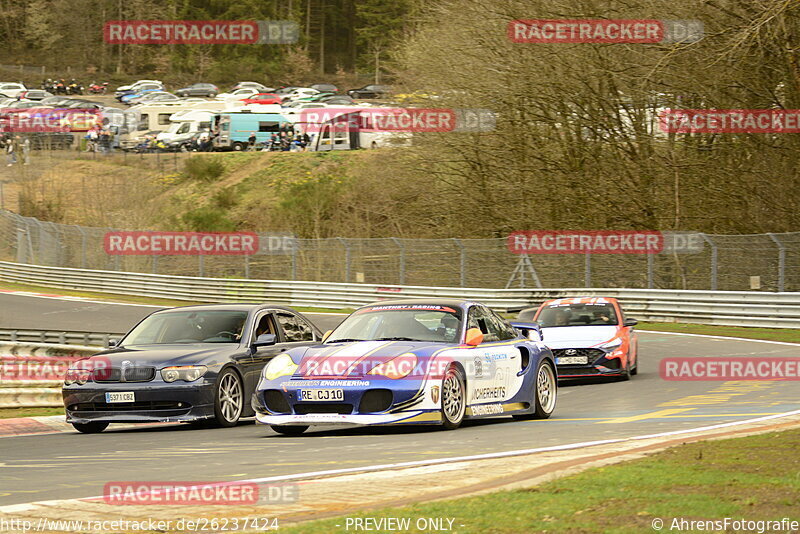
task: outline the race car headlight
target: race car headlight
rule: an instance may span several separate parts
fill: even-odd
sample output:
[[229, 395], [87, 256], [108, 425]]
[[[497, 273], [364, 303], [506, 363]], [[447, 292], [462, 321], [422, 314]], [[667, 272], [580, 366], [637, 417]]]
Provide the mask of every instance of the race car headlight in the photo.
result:
[[163, 380], [169, 383], [181, 380], [188, 382], [196, 381], [204, 375], [207, 371], [207, 366], [178, 366], [168, 367], [161, 370], [161, 375]]
[[622, 343], [622, 339], [620, 338], [616, 338], [612, 340], [599, 346], [599, 348], [609, 350], [618, 348]]
[[405, 353], [390, 360], [379, 364], [372, 368], [367, 374], [384, 376], [390, 379], [398, 379], [406, 377], [415, 369], [417, 362], [417, 358], [415, 354], [411, 353]]
[[297, 369], [298, 365], [294, 363], [289, 355], [285, 354], [280, 354], [272, 360], [270, 362], [264, 369], [264, 378], [268, 380], [273, 380], [282, 376], [292, 375]]

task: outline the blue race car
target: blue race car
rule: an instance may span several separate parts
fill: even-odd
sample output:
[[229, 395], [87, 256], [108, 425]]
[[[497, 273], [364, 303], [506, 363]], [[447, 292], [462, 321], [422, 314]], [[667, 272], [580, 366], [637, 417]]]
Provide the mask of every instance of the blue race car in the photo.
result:
[[513, 415], [517, 418], [548, 418], [555, 408], [557, 391], [556, 369], [551, 351], [541, 341], [538, 325], [528, 324], [513, 326], [482, 304], [471, 301], [422, 299], [383, 301], [359, 308], [349, 316], [319, 344], [291, 349], [273, 359], [264, 369], [251, 402], [258, 422], [270, 425], [279, 434], [298, 435], [314, 424], [431, 424], [454, 430], [466, 419]]

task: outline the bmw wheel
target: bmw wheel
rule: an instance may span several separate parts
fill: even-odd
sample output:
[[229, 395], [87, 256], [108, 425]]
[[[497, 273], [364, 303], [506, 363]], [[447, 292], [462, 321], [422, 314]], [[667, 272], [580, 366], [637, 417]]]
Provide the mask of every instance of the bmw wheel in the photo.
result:
[[441, 410], [444, 428], [450, 430], [458, 428], [462, 422], [465, 414], [466, 404], [466, 394], [465, 379], [462, 371], [457, 366], [452, 366], [446, 371], [442, 381], [441, 406]]
[[80, 432], [88, 434], [99, 433], [106, 429], [110, 423], [106, 422], [90, 422], [88, 423], [72, 423], [73, 427]]
[[243, 411], [243, 389], [242, 382], [238, 374], [231, 369], [227, 369], [220, 376], [217, 382], [214, 409], [216, 422], [219, 426], [226, 427], [231, 427], [236, 425]]

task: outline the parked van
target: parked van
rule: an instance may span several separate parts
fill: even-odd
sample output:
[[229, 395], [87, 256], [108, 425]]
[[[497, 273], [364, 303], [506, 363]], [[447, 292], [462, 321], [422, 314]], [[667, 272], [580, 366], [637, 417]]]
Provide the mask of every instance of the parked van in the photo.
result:
[[208, 111], [188, 110], [184, 110], [172, 115], [171, 119], [172, 123], [167, 130], [158, 134], [157, 139], [168, 146], [180, 146], [190, 141], [194, 135], [203, 131], [210, 131], [214, 113]]
[[256, 133], [256, 143], [260, 144], [268, 141], [273, 133], [278, 133], [291, 130], [291, 125], [285, 116], [279, 113], [255, 113], [250, 110], [223, 112], [215, 115], [212, 125], [214, 136], [213, 142], [215, 150], [228, 150], [241, 151], [246, 149], [249, 143], [249, 139], [252, 133]]

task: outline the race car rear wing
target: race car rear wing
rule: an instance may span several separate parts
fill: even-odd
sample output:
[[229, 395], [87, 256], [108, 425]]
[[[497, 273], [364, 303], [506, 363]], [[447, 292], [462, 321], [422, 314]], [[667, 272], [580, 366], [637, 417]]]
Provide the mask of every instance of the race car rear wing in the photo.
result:
[[537, 322], [524, 322], [512, 321], [510, 324], [523, 336], [532, 341], [542, 341], [543, 337], [541, 327]]

